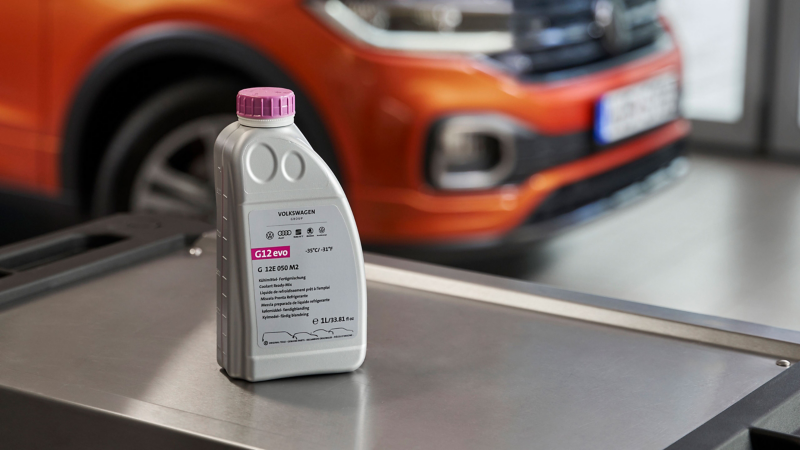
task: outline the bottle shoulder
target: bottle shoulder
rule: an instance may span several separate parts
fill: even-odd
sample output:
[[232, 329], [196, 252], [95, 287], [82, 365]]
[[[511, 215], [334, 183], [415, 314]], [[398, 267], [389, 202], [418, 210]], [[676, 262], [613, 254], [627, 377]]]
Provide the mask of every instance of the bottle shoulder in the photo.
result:
[[327, 196], [344, 197], [344, 193], [334, 174], [323, 160], [311, 147], [308, 141], [294, 124], [285, 127], [267, 128], [253, 128], [234, 123], [224, 130], [230, 132], [225, 142], [218, 141], [215, 152], [232, 176], [243, 189], [242, 200], [249, 200], [245, 197], [257, 197], [264, 201], [269, 197], [276, 200], [291, 197], [293, 193], [302, 198], [309, 198], [315, 196]]

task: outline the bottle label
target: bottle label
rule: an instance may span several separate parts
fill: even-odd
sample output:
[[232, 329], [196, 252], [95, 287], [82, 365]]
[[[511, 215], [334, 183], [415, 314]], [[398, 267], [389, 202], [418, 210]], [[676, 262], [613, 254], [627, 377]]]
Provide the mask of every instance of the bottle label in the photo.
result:
[[342, 212], [334, 205], [326, 205], [254, 211], [249, 213], [250, 237], [250, 254], [254, 284], [258, 338], [258, 345], [263, 348], [279, 345], [337, 340], [355, 337], [358, 332], [358, 290], [353, 246]]

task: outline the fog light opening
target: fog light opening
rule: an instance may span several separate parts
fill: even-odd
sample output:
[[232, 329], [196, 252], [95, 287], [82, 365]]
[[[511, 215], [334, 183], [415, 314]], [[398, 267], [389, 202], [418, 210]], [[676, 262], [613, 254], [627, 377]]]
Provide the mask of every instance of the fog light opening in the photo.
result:
[[485, 171], [490, 170], [498, 165], [501, 160], [501, 152], [500, 148], [501, 144], [498, 137], [489, 135], [476, 133], [474, 134], [465, 134], [451, 135], [444, 147], [442, 151], [444, 156], [447, 172], [454, 172]]
[[458, 190], [491, 188], [502, 184], [514, 168], [516, 156], [516, 142], [515, 137], [521, 128], [510, 119], [497, 115], [468, 115], [444, 119], [433, 127], [429, 152], [429, 180], [433, 186], [442, 189]]

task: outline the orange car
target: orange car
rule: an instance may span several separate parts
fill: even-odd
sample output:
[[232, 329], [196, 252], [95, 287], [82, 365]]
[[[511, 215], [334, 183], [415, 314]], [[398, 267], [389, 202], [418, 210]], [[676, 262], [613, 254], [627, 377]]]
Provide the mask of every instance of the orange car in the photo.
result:
[[72, 0], [0, 2], [0, 181], [5, 190], [25, 191], [87, 217], [125, 210], [170, 212], [201, 217], [213, 215], [213, 191], [209, 183], [209, 153], [217, 133], [232, 120], [237, 89], [253, 86], [283, 86], [296, 91], [297, 124], [344, 184], [365, 244], [486, 245], [523, 240], [565, 222], [593, 214], [606, 198], [634, 183], [651, 180], [674, 162], [690, 126], [678, 114], [680, 54], [653, 0], [263, 0], [142, 1]]

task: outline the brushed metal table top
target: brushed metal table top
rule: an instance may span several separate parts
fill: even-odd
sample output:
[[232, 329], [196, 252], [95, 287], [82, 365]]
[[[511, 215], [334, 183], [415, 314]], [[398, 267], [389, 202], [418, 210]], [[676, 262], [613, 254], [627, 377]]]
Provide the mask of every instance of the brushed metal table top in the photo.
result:
[[369, 333], [367, 361], [356, 373], [308, 377], [253, 383], [229, 379], [217, 365], [215, 355], [214, 240], [201, 240], [203, 255], [195, 258], [182, 251], [0, 309], [0, 389], [34, 394], [49, 401], [64, 402], [142, 423], [178, 430], [236, 448], [357, 449], [371, 448], [502, 449], [535, 448], [662, 448], [674, 442], [782, 371], [773, 358], [726, 348], [380, 283], [369, 282]]

